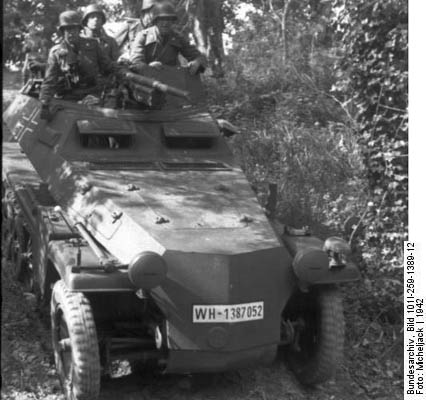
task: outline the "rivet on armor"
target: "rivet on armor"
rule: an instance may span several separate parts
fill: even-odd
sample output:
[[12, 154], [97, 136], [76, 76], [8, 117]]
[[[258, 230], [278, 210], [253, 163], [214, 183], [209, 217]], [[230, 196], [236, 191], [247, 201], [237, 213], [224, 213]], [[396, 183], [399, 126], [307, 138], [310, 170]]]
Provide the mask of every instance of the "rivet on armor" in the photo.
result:
[[246, 215], [245, 215], [241, 217], [239, 221], [243, 223], [249, 223], [253, 222], [253, 218], [250, 217]]
[[162, 216], [158, 216], [156, 219], [155, 223], [158, 224], [162, 224], [170, 222], [169, 219], [166, 218]]
[[229, 192], [232, 190], [229, 187], [223, 184], [219, 184], [215, 186], [214, 189], [218, 191], [225, 192]]
[[137, 191], [141, 189], [137, 186], [133, 184], [128, 184], [127, 187], [127, 191]]
[[123, 213], [124, 212], [120, 212], [114, 211], [111, 215], [113, 220], [112, 222], [113, 224], [122, 217]]
[[87, 193], [92, 187], [90, 184], [91, 183], [86, 182], [82, 184], [81, 183], [80, 189], [80, 193], [83, 195]]

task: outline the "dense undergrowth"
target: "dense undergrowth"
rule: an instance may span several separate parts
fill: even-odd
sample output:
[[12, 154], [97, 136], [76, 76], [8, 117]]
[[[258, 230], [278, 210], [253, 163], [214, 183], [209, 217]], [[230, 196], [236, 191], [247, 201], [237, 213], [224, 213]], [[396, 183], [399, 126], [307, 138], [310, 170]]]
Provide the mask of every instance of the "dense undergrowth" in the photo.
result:
[[[291, 69], [278, 76], [274, 74], [261, 80], [251, 80], [245, 77], [229, 75], [223, 82], [208, 85], [212, 111], [218, 117], [228, 119], [242, 129], [242, 134], [232, 138], [232, 146], [251, 182], [262, 190], [270, 183], [277, 183], [279, 197], [277, 216], [290, 225], [302, 225], [321, 224], [332, 227], [342, 225], [343, 220], [352, 213], [359, 213], [365, 202], [365, 186], [363, 164], [353, 132], [344, 122], [343, 116], [334, 101], [321, 92], [315, 93], [310, 87], [303, 87], [304, 83], [295, 80]], [[351, 209], [344, 210], [344, 204], [352, 203]]]

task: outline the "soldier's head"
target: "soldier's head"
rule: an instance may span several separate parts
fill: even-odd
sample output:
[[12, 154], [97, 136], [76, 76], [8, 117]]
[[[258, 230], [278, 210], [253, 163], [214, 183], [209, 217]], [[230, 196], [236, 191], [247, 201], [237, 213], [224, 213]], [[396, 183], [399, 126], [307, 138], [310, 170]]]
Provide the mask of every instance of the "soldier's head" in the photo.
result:
[[141, 12], [146, 12], [152, 9], [153, 6], [158, 3], [162, 1], [159, 0], [142, 0], [142, 3]]
[[161, 35], [165, 35], [169, 34], [177, 20], [177, 14], [175, 8], [171, 3], [167, 2], [162, 2], [155, 5], [152, 12], [153, 24], [157, 26], [159, 30]]
[[94, 4], [87, 6], [83, 15], [82, 21], [82, 25], [87, 27], [92, 30], [98, 30], [104, 25], [106, 21], [106, 17], [104, 12], [101, 6]]
[[147, 28], [151, 26], [153, 22], [152, 20], [153, 18], [153, 10], [155, 5], [160, 3], [164, 1], [165, 0], [142, 0], [142, 4], [141, 9], [140, 18], [143, 28]]
[[81, 17], [79, 13], [75, 11], [64, 11], [59, 16], [59, 24], [58, 28], [64, 39], [64, 40], [70, 44], [77, 44], [79, 40], [80, 33], [81, 27]]

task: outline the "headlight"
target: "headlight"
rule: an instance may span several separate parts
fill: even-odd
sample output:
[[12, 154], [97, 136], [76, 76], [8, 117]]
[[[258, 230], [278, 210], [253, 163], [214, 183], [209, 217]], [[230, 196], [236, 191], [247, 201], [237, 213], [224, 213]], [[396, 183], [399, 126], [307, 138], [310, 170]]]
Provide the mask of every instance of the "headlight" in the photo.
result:
[[167, 265], [162, 257], [156, 253], [147, 251], [139, 254], [129, 263], [128, 271], [129, 279], [136, 287], [147, 290], [154, 288], [161, 284], [166, 277], [167, 271]]
[[346, 258], [348, 254], [350, 254], [351, 250], [349, 244], [344, 240], [340, 238], [336, 237], [330, 237], [325, 241], [323, 249], [327, 254], [329, 259], [329, 268], [331, 269], [340, 267], [344, 267], [346, 264]]

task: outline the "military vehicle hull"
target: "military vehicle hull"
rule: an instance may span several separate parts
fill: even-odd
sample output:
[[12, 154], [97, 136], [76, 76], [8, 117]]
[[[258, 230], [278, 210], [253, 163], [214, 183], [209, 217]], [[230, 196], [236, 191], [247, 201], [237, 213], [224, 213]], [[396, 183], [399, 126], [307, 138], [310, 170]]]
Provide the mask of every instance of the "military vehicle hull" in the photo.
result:
[[[298, 367], [301, 361], [300, 338], [309, 322], [301, 323], [305, 309], [299, 309], [309, 295], [323, 307], [315, 314], [314, 307], [308, 305], [310, 322], [319, 313], [332, 313], [337, 332], [324, 343], [318, 342], [297, 374], [305, 383], [316, 383], [328, 377], [336, 367], [342, 348], [341, 301], [333, 285], [359, 278], [357, 267], [348, 261], [331, 269], [331, 258], [340, 256], [338, 251], [323, 248], [323, 242], [307, 234], [288, 230], [277, 233], [265, 215], [242, 171], [236, 164], [216, 122], [203, 106], [176, 106], [161, 110], [118, 110], [54, 100], [55, 116], [51, 122], [40, 120], [40, 104], [36, 96], [20, 93], [2, 116], [11, 133], [11, 141], [3, 146], [3, 215], [6, 221], [3, 231], [7, 254], [13, 262], [17, 277], [45, 303], [51, 302], [53, 339], [57, 368], [68, 397], [98, 396], [101, 371], [107, 372], [112, 358], [151, 363], [165, 373], [183, 373], [220, 371], [273, 361], [279, 346], [287, 345]], [[168, 83], [186, 89], [193, 78], [176, 72], [162, 77]], [[333, 341], [337, 350], [323, 359], [320, 354]], [[324, 329], [321, 324], [313, 329], [317, 334], [305, 333], [308, 340], [317, 342], [318, 330]], [[86, 329], [80, 331], [71, 325], [77, 320], [86, 321]]]

